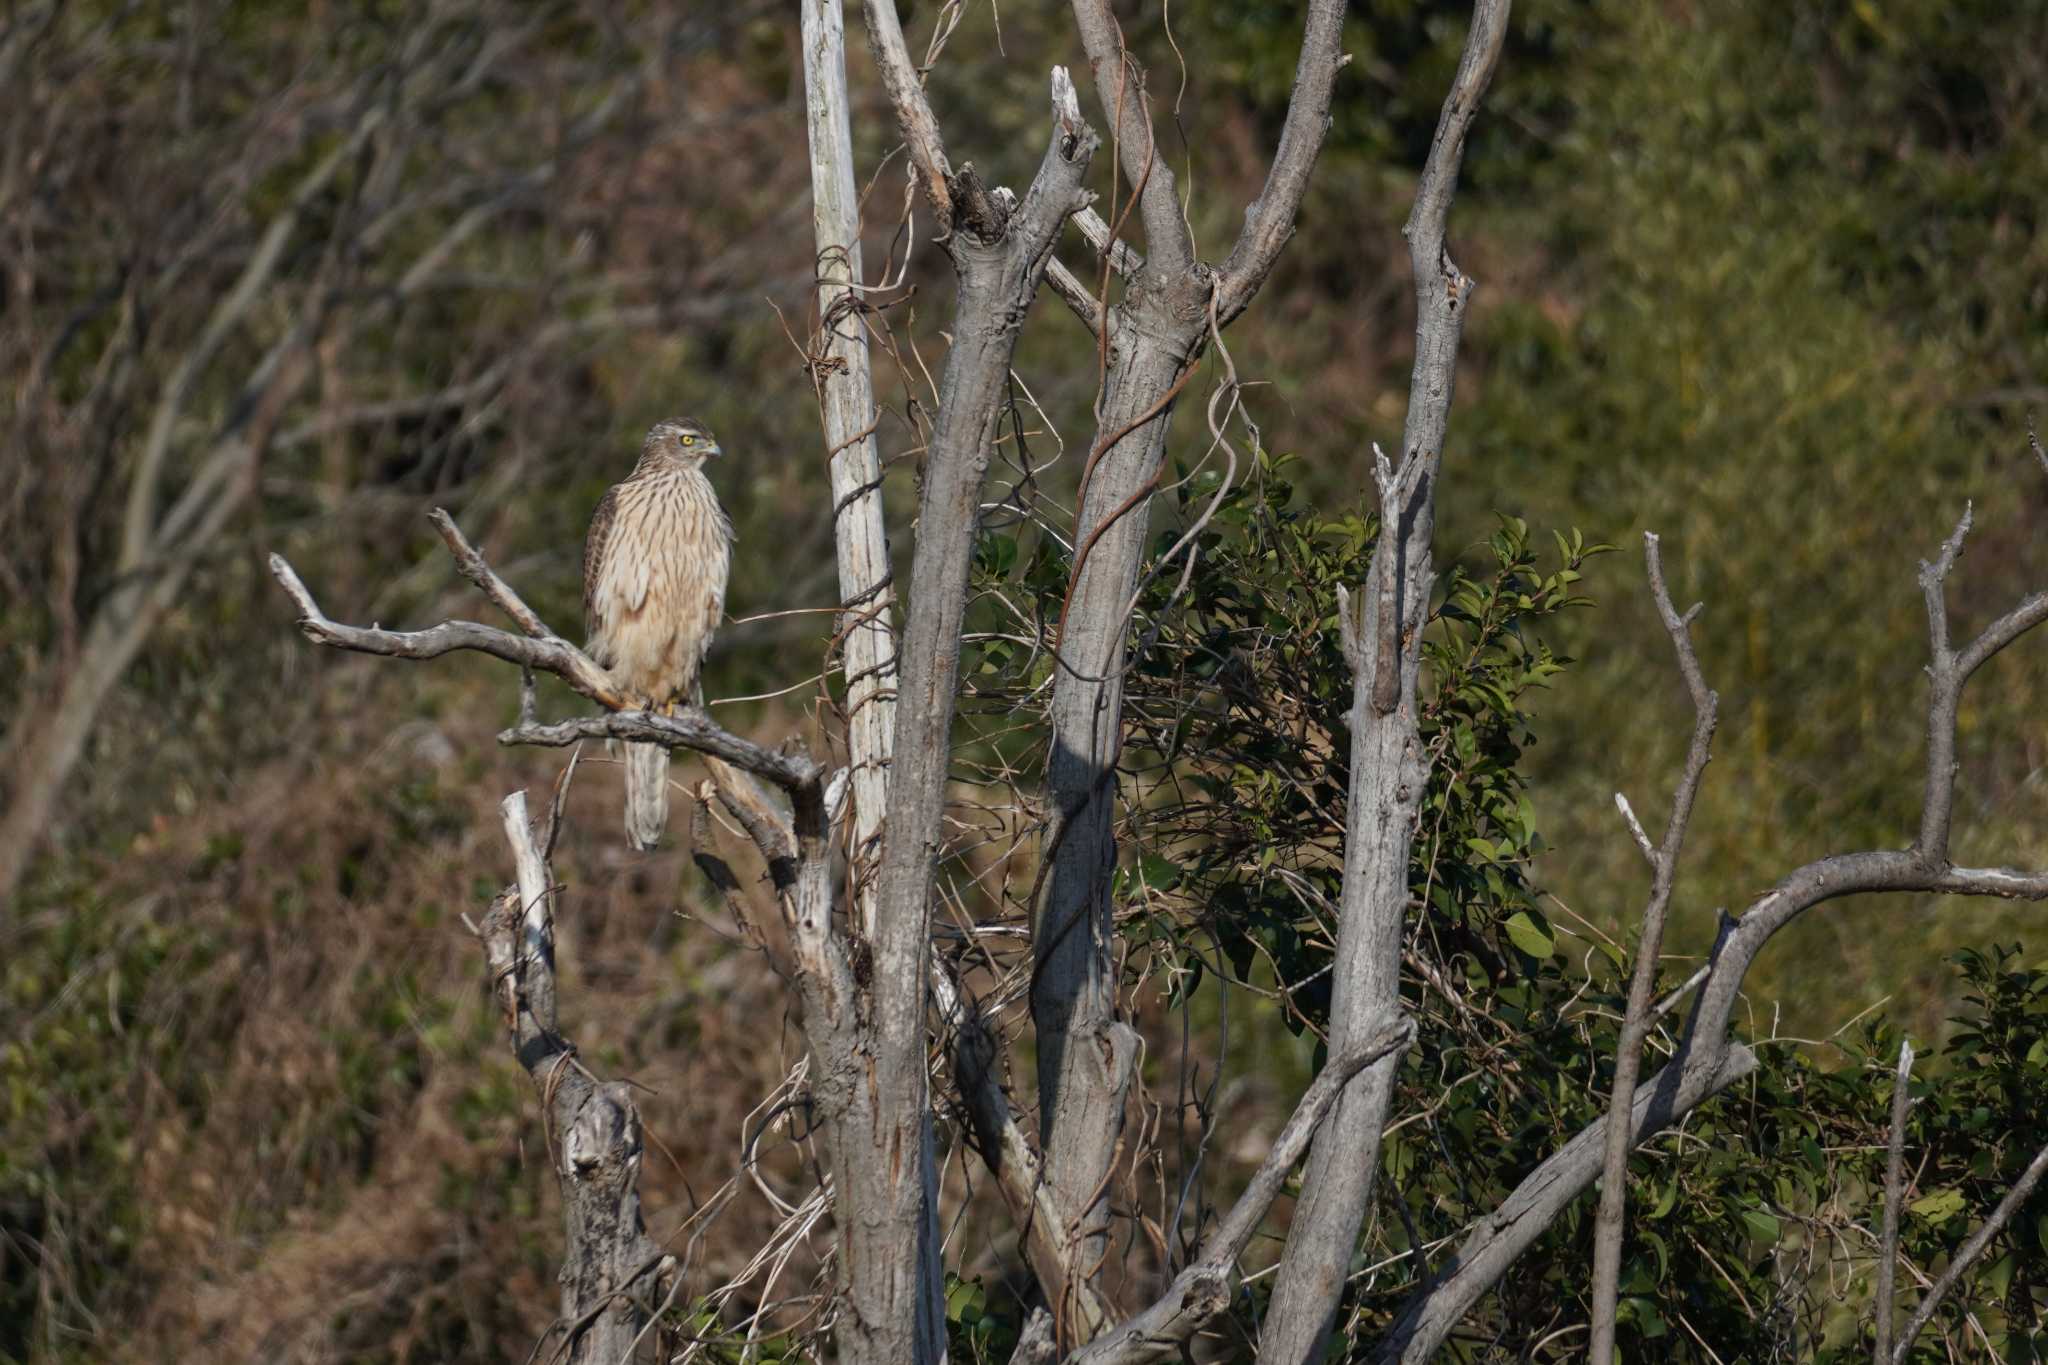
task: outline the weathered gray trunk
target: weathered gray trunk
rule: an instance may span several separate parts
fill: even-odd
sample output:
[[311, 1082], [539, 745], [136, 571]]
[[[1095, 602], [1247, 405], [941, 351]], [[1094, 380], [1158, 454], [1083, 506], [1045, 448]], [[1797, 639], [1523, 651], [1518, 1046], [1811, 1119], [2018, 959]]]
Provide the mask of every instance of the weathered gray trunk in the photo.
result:
[[1035, 964], [1031, 1000], [1037, 1046], [1041, 1135], [1054, 1199], [1070, 1220], [1071, 1265], [1100, 1266], [1106, 1250], [1110, 1189], [1106, 1176], [1118, 1140], [1138, 1049], [1137, 1035], [1116, 1017], [1111, 882], [1117, 855], [1112, 825], [1118, 796], [1114, 772], [1121, 747], [1128, 603], [1135, 592], [1149, 525], [1152, 492], [1165, 458], [1171, 403], [1164, 400], [1199, 355], [1205, 327], [1206, 291], [1184, 276], [1113, 309], [1112, 353], [1097, 442], [1128, 432], [1097, 458], [1083, 498], [1076, 533], [1078, 563], [1063, 624], [1053, 696], [1047, 783], [1055, 822], [1047, 896], [1034, 929]]
[[[1407, 225], [1417, 300], [1416, 350], [1403, 443], [1396, 466], [1378, 456], [1382, 525], [1361, 602], [1346, 605], [1346, 650], [1353, 673], [1351, 768], [1329, 1038], [1331, 1053], [1350, 1048], [1399, 1002], [1402, 939], [1409, 898], [1409, 863], [1429, 766], [1418, 728], [1417, 687], [1433, 572], [1434, 502], [1452, 399], [1460, 334], [1474, 285], [1444, 252], [1444, 228], [1461, 161], [1465, 133], [1498, 60], [1508, 18], [1508, 0], [1480, 0]], [[1339, 1304], [1361, 1221], [1372, 1196], [1383, 1129], [1398, 1072], [1399, 1057], [1391, 1057], [1364, 1071], [1345, 1091], [1312, 1148], [1261, 1338], [1262, 1360], [1305, 1364], [1318, 1358]]]
[[870, 37], [935, 208], [942, 212], [958, 286], [952, 332], [927, 456], [900, 663], [898, 701], [872, 960], [867, 1076], [848, 1114], [834, 1119], [837, 1193], [842, 1219], [842, 1276], [848, 1320], [840, 1334], [842, 1359], [891, 1365], [943, 1358], [944, 1329], [926, 1055], [931, 906], [937, 865], [945, 850], [941, 822], [948, 774], [962, 623], [981, 487], [1005, 401], [1015, 342], [1065, 220], [1088, 203], [1082, 182], [1098, 140], [1082, 120], [1064, 70], [1052, 73], [1052, 140], [1029, 190], [1012, 208], [1005, 194], [986, 190], [968, 169], [950, 174], [888, 0], [871, 0], [867, 8]]
[[1040, 1111], [1047, 1179], [1069, 1219], [1070, 1284], [1099, 1275], [1107, 1260], [1110, 1188], [1137, 1047], [1137, 1035], [1116, 1018], [1111, 883], [1117, 856], [1113, 830], [1130, 609], [1147, 543], [1152, 495], [1164, 465], [1171, 412], [1214, 327], [1226, 325], [1247, 307], [1283, 249], [1321, 144], [1341, 55], [1343, 5], [1337, 0], [1310, 4], [1287, 120], [1264, 188], [1221, 270], [1201, 264], [1183, 218], [1171, 168], [1157, 156], [1142, 72], [1124, 50], [1119, 29], [1103, 0], [1073, 0], [1074, 13], [1104, 110], [1117, 124], [1124, 171], [1144, 222], [1148, 262], [1107, 239], [1097, 243], [1126, 278], [1124, 298], [1108, 313], [1105, 388], [1083, 483], [1073, 579], [1062, 621], [1046, 782], [1053, 821], [1049, 886], [1034, 927], [1033, 1021], [1039, 1048]]

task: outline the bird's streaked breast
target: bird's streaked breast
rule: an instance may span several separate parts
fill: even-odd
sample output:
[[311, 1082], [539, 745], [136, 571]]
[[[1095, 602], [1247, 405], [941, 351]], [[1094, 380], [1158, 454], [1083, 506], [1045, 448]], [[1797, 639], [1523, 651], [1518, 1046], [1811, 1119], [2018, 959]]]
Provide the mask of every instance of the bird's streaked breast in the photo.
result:
[[594, 602], [614, 678], [624, 687], [661, 702], [686, 692], [694, 683], [697, 667], [721, 617], [730, 559], [730, 529], [708, 480], [697, 469], [654, 474], [621, 483]]

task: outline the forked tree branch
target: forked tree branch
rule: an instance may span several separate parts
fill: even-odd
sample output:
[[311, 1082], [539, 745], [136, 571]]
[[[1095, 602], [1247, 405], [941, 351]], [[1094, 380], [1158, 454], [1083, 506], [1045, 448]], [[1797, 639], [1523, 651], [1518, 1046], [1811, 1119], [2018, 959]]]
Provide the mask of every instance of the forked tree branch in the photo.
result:
[[1117, 864], [1113, 819], [1118, 792], [1113, 776], [1123, 740], [1124, 679], [1131, 605], [1136, 600], [1153, 496], [1163, 477], [1171, 413], [1206, 347], [1257, 293], [1288, 239], [1323, 140], [1342, 52], [1343, 5], [1337, 0], [1314, 0], [1305, 22], [1294, 89], [1271, 171], [1222, 272], [1200, 263], [1171, 170], [1159, 150], [1144, 79], [1107, 0], [1072, 0], [1073, 14], [1143, 227], [1144, 257], [1119, 243], [1126, 211], [1114, 204], [1107, 223], [1092, 215], [1076, 215], [1084, 236], [1128, 286], [1105, 320], [1076, 308], [1104, 340], [1095, 432], [1081, 478], [1073, 567], [1057, 646], [1046, 788], [1056, 823], [1053, 864], [1035, 913], [1032, 1011], [1039, 1049], [1040, 1125], [1049, 1179], [1063, 1204], [1076, 1207], [1085, 1224], [1076, 1255], [1092, 1275], [1106, 1263], [1110, 1216], [1102, 1191], [1118, 1151], [1123, 1114], [1118, 1059], [1131, 1051], [1128, 1025], [1118, 1018], [1114, 986], [1117, 933], [1110, 914], [1109, 881]]
[[[1688, 629], [1700, 610], [1697, 605], [1682, 615], [1674, 607], [1664, 575], [1657, 535], [1644, 534], [1647, 573], [1659, 614], [1672, 642], [1695, 712], [1695, 725], [1662, 843], [1649, 850], [1654, 882], [1646, 909], [1617, 1052], [1606, 1130], [1600, 1206], [1596, 1217], [1592, 1325], [1588, 1359], [1592, 1365], [1608, 1365], [1614, 1350], [1631, 1131], [1622, 1118], [1632, 1112], [1642, 1048], [1653, 1023], [1654, 992], [1668, 908], [1695, 801], [1710, 758], [1718, 711], [1718, 695], [1708, 687]], [[1647, 842], [1624, 796], [1615, 798], [1639, 843]]]
[[556, 675], [583, 696], [613, 710], [605, 714], [544, 724], [528, 714], [499, 735], [500, 743], [566, 746], [587, 739], [619, 739], [694, 750], [724, 761], [793, 792], [820, 783], [825, 771], [809, 758], [766, 748], [721, 729], [702, 711], [690, 710], [671, 716], [637, 710], [633, 699], [615, 689], [606, 671], [579, 648], [554, 633], [489, 566], [444, 510], [436, 509], [431, 516], [461, 571], [528, 633], [519, 635], [468, 621], [447, 621], [422, 630], [400, 631], [338, 623], [327, 616], [287, 560], [275, 553], [268, 558], [271, 572], [298, 609], [299, 630], [312, 642], [332, 648], [417, 661], [463, 650], [481, 652], [528, 669]]
[[[1961, 650], [1950, 648], [1944, 590], [1968, 531], [1967, 513], [1934, 562], [1921, 566], [1920, 581], [1929, 614], [1930, 650], [1925, 797], [1919, 836], [1911, 849], [1855, 852], [1823, 858], [1792, 871], [1723, 930], [1679, 1050], [1638, 1094], [1635, 1110], [1639, 1117], [1634, 1143], [1681, 1118], [1756, 1064], [1731, 1035], [1747, 970], [1776, 933], [1810, 909], [1839, 897], [1878, 892], [1944, 894], [2038, 901], [2048, 899], [2048, 871], [1956, 866], [1949, 860], [1947, 840], [1954, 793], [1956, 719], [1963, 687], [1976, 668], [2048, 618], [2048, 592], [2033, 594], [1995, 620]], [[1598, 1174], [1601, 1164], [1593, 1155], [1602, 1142], [1607, 1121], [1603, 1116], [1523, 1181], [1507, 1201], [1468, 1235], [1449, 1264], [1413, 1294], [1379, 1347], [1379, 1361], [1421, 1362], [1432, 1358], [1453, 1327]]]
[[[1432, 583], [1435, 502], [1454, 390], [1463, 326], [1476, 285], [1451, 259], [1444, 242], [1468, 130], [1501, 55], [1510, 9], [1509, 0], [1478, 0], [1451, 90], [1445, 99], [1407, 226], [1416, 311], [1416, 343], [1401, 450], [1393, 462], [1375, 447], [1374, 471], [1382, 514], [1367, 584], [1344, 610], [1346, 658], [1352, 667], [1350, 781], [1346, 809], [1344, 865], [1329, 1023], [1332, 1050], [1350, 1045], [1400, 999], [1404, 929], [1411, 896], [1409, 873], [1431, 763], [1419, 729], [1417, 697]], [[1303, 1365], [1319, 1358], [1338, 1311], [1359, 1228], [1371, 1204], [1398, 1065], [1390, 1061], [1363, 1072], [1342, 1095], [1330, 1120], [1315, 1138], [1260, 1338], [1260, 1358], [1276, 1365]]]

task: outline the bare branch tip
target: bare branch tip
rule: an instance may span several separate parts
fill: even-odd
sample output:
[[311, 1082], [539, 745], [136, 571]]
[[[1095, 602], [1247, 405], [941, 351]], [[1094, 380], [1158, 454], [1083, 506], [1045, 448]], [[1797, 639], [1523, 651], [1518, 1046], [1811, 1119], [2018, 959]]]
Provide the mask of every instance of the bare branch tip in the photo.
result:
[[1077, 92], [1068, 69], [1061, 65], [1054, 65], [1050, 73], [1050, 89], [1053, 115], [1064, 131], [1071, 135], [1078, 131], [1082, 123], [1082, 119]]
[[1974, 500], [1966, 500], [1965, 508], [1949, 541], [1945, 543], [1943, 552], [1944, 572], [1960, 552], [1964, 541], [1973, 527], [1974, 513]]
[[1654, 870], [1659, 867], [1659, 856], [1645, 829], [1641, 824], [1625, 794], [1617, 791], [1614, 796], [1615, 805], [1625, 821], [1632, 837]]
[[1398, 484], [1397, 472], [1379, 443], [1375, 440], [1372, 444], [1375, 479], [1380, 491], [1383, 513], [1388, 514], [1395, 497]]

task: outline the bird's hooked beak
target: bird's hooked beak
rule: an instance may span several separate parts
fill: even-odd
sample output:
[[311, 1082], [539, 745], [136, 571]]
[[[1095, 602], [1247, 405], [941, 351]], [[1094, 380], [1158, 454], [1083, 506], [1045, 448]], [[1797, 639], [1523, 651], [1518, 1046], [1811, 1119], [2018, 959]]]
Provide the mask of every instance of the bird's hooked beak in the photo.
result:
[[706, 441], [700, 448], [701, 455], [706, 459], [712, 459], [721, 458], [724, 454], [722, 447], [714, 437]]

